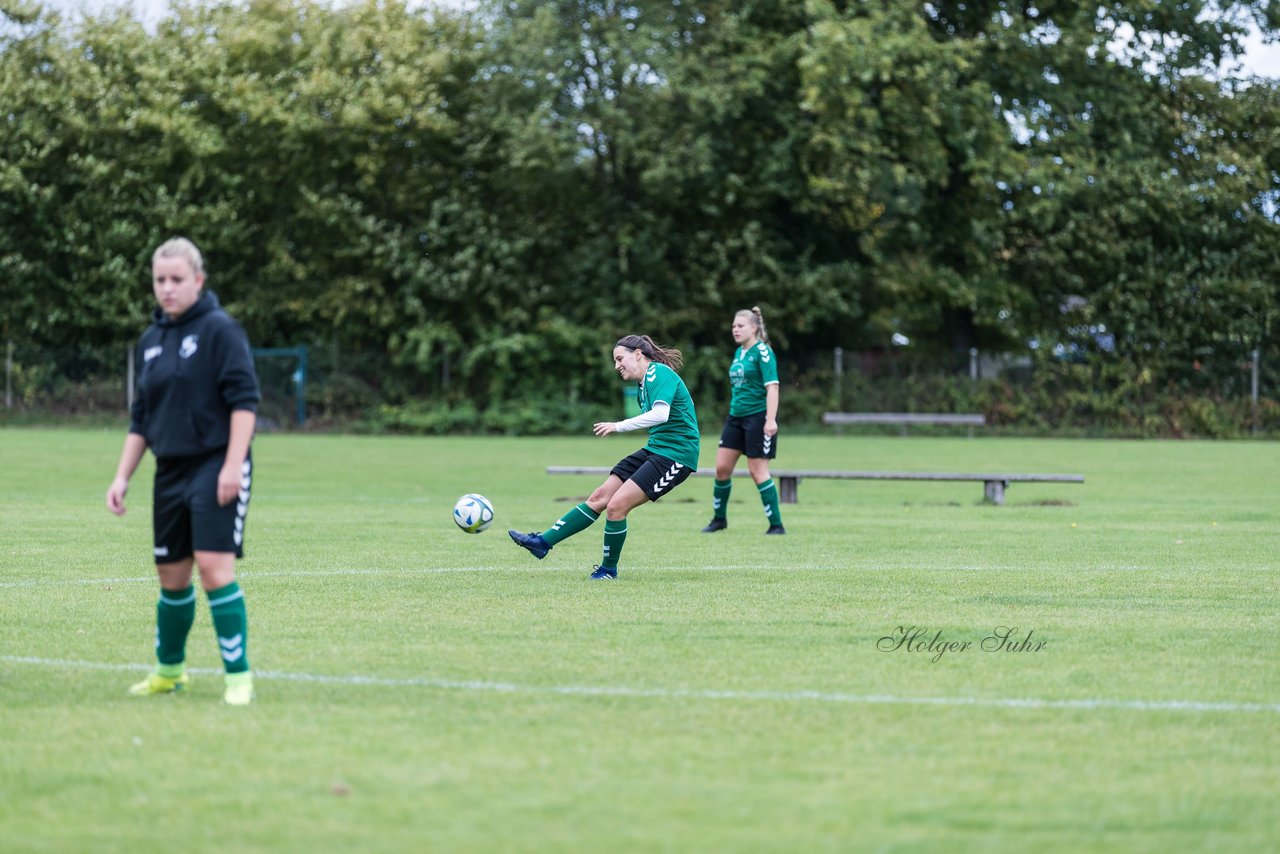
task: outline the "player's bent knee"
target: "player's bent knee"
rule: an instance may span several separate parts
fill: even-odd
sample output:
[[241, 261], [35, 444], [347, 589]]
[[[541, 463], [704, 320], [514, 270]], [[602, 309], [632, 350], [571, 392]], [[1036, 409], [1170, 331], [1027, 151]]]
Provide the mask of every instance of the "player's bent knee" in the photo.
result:
[[[632, 508], [640, 505], [633, 500], [628, 500], [623, 497], [616, 497], [611, 499], [605, 509], [606, 519], [612, 521], [618, 521], [626, 518]], [[642, 497], [640, 503], [643, 503], [646, 498]]]

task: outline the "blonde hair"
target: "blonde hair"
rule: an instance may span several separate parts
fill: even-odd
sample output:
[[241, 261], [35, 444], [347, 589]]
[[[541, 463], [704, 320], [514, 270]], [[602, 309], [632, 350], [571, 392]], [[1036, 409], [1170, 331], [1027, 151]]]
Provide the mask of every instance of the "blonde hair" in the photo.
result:
[[628, 350], [638, 350], [649, 359], [666, 365], [674, 370], [679, 370], [683, 365], [682, 355], [679, 349], [661, 347], [648, 336], [640, 335], [627, 335], [619, 339], [615, 346], [624, 348]]
[[181, 258], [187, 260], [195, 274], [200, 275], [204, 273], [203, 257], [200, 251], [193, 242], [184, 237], [176, 237], [168, 240], [159, 246], [154, 252], [152, 258], [152, 263], [162, 258]]
[[737, 312], [735, 316], [745, 316], [751, 318], [756, 330], [756, 334], [759, 340], [765, 344], [769, 344], [769, 338], [761, 310], [758, 306], [754, 306], [750, 309], [742, 309]]

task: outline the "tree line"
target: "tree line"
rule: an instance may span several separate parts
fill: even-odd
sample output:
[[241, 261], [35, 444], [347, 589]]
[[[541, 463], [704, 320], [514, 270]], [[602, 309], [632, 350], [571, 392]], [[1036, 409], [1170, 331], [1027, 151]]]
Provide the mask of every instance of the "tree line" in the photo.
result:
[[188, 234], [205, 250], [212, 286], [261, 347], [303, 344], [379, 355], [378, 399], [400, 405], [427, 394], [443, 405], [520, 407], [553, 392], [571, 405], [617, 397], [605, 353], [615, 336], [638, 331], [687, 349], [718, 384], [733, 310], [760, 304], [779, 351], [882, 350], [896, 333], [922, 353], [1012, 352], [1093, 364], [1128, 384], [1176, 393], [1233, 378], [1255, 348], [1280, 365], [1275, 333], [1280, 290], [1280, 88], [1271, 80], [1224, 77], [1248, 25], [1280, 31], [1280, 10], [1273, 3], [1011, 0], [911, 3], [894, 0], [492, 0], [467, 11], [422, 8], [394, 0], [324, 4], [303, 0], [181, 4], [150, 30], [126, 10], [73, 22], [30, 0], [0, 10], [0, 332], [45, 347], [117, 345], [135, 339], [151, 307], [147, 282], [150, 250], [169, 235]]

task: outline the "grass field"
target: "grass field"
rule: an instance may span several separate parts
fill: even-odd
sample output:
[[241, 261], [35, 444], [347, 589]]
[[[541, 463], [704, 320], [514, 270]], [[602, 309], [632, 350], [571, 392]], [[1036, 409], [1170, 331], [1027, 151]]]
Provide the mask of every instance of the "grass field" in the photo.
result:
[[[710, 480], [692, 479], [661, 503], [634, 512], [617, 582], [586, 581], [599, 556], [602, 522], [537, 562], [509, 542], [504, 528], [543, 529], [595, 485], [591, 478], [545, 476], [546, 464], [611, 464], [638, 444], [636, 439], [449, 439], [266, 435], [258, 439], [247, 557], [241, 564], [258, 698], [248, 710], [222, 706], [220, 665], [203, 596], [188, 650], [196, 681], [185, 696], [133, 699], [124, 690], [151, 666], [156, 586], [150, 564], [150, 460], [136, 475], [123, 520], [102, 506], [123, 436], [117, 431], [6, 430], [0, 433], [0, 849], [7, 851], [1062, 851], [1262, 851], [1280, 848], [1280, 611], [1277, 607], [1279, 455], [1274, 444], [917, 438], [783, 437], [781, 467], [1084, 472], [1085, 485], [1012, 484], [1004, 508], [980, 505], [981, 484], [802, 481], [797, 505], [783, 505], [788, 536], [764, 538], [765, 521], [750, 481], [736, 479], [727, 532], [700, 535], [710, 513]], [[486, 494], [498, 508], [494, 529], [474, 537], [456, 531], [449, 515], [455, 497], [470, 490]], [[884, 649], [903, 626], [971, 648]], [[980, 642], [1003, 625], [1043, 647], [986, 652]]]

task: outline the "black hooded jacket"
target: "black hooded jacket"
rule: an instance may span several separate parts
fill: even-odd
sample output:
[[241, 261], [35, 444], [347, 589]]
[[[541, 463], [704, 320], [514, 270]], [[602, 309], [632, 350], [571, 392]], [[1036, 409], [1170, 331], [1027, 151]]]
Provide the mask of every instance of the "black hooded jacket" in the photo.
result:
[[247, 337], [241, 327], [222, 309], [215, 293], [205, 290], [193, 306], [174, 320], [156, 308], [151, 326], [142, 334], [136, 352], [137, 378], [129, 432], [142, 435], [157, 458], [181, 458], [202, 456], [228, 446], [231, 414], [235, 409], [255, 412], [261, 396]]

